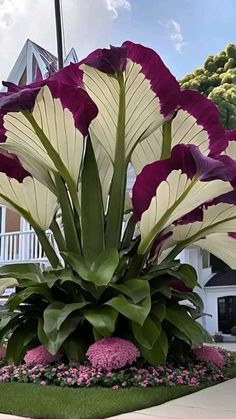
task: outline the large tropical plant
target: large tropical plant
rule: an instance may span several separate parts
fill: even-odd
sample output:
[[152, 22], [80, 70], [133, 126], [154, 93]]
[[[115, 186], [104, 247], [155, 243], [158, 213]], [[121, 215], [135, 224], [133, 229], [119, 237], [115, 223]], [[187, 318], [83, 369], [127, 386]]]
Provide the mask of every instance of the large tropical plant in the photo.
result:
[[[51, 267], [43, 271], [35, 264], [14, 264], [0, 267], [0, 284], [2, 292], [8, 286], [16, 286], [17, 290], [1, 310], [0, 333], [1, 340], [8, 336], [7, 356], [10, 362], [20, 362], [27, 348], [42, 343], [53, 355], [62, 349], [67, 357], [82, 361], [87, 346], [95, 340], [113, 335], [128, 338], [137, 344], [145, 360], [153, 364], [164, 362], [170, 351], [182, 351], [209, 339], [208, 334], [197, 321], [203, 311], [202, 301], [194, 289], [198, 286], [196, 273], [191, 266], [181, 264], [175, 259], [184, 248], [194, 243], [216, 254], [235, 269], [235, 243], [236, 219], [235, 162], [230, 158], [228, 142], [235, 137], [232, 132], [225, 132], [220, 122], [218, 110], [211, 101], [196, 91], [181, 91], [176, 80], [155, 52], [141, 45], [126, 41], [122, 46], [95, 51], [78, 64], [73, 64], [44, 80], [28, 86], [17, 86], [7, 83], [8, 91], [0, 96], [1, 127], [0, 188], [0, 202], [20, 213], [33, 227], [49, 261]], [[137, 176], [132, 193], [132, 205], [127, 196], [127, 171], [131, 164]], [[48, 229], [52, 232], [57, 246], [53, 248], [47, 237]]]

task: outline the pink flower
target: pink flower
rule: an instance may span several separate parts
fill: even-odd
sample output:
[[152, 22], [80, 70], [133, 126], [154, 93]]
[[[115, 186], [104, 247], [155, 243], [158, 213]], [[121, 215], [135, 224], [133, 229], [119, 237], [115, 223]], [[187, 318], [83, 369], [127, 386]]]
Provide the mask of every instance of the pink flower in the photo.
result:
[[3, 360], [6, 356], [6, 348], [4, 347], [0, 347], [0, 360]]
[[191, 379], [189, 383], [189, 385], [194, 386], [198, 385], [199, 383], [199, 381], [195, 378], [194, 377], [192, 378]]
[[194, 355], [200, 360], [204, 361], [207, 363], [213, 364], [220, 368], [223, 368], [225, 364], [225, 362], [224, 358], [220, 352], [215, 348], [210, 346], [203, 346], [202, 348], [198, 348], [193, 350]]
[[94, 368], [102, 368], [103, 370], [110, 371], [118, 369], [131, 364], [140, 356], [140, 352], [133, 343], [126, 340], [115, 337], [110, 338], [106, 338], [99, 340], [90, 346], [86, 354], [89, 360]]
[[25, 363], [28, 364], [38, 364], [45, 365], [50, 364], [60, 359], [61, 358], [61, 354], [59, 353], [55, 355], [51, 355], [43, 346], [39, 346], [27, 352], [24, 358]]
[[71, 377], [68, 377], [66, 381], [67, 381], [67, 384], [71, 384], [73, 380], [72, 379]]

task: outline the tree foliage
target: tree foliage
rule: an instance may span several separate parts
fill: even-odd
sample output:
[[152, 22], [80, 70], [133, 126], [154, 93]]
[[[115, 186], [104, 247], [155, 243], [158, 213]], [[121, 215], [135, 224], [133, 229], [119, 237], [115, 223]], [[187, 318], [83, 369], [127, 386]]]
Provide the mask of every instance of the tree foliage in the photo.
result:
[[222, 123], [226, 129], [232, 129], [236, 128], [236, 47], [233, 43], [226, 46], [225, 50], [215, 55], [216, 56], [211, 55], [207, 58], [202, 68], [196, 69], [192, 74], [188, 74], [180, 83], [182, 88], [187, 89], [196, 89], [207, 96], [216, 104], [220, 111]]

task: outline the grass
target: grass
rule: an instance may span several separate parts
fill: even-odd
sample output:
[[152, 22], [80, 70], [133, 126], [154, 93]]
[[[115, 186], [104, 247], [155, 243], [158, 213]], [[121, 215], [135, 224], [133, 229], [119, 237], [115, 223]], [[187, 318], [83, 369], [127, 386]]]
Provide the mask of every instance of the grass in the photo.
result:
[[[131, 411], [137, 410], [164, 403], [169, 400], [177, 398], [194, 392], [217, 383], [211, 383], [200, 386], [196, 388], [191, 388], [187, 386], [169, 387], [162, 386], [154, 388], [135, 388], [114, 390], [103, 388], [87, 388], [76, 389], [62, 388], [54, 386], [43, 386], [34, 384], [0, 383], [0, 412], [5, 413], [40, 419], [103, 419], [115, 415]], [[236, 376], [236, 366], [226, 370], [227, 377], [232, 378]]]
[[176, 398], [190, 393], [196, 391], [196, 389], [183, 386], [169, 388], [162, 386], [155, 388], [148, 388], [144, 389], [138, 388], [122, 389], [116, 390], [101, 388], [76, 389], [62, 388], [50, 386], [46, 387], [34, 384], [4, 383], [0, 383], [0, 412], [5, 413], [40, 419], [102, 419], [110, 416], [144, 408], [163, 403], [171, 399]]

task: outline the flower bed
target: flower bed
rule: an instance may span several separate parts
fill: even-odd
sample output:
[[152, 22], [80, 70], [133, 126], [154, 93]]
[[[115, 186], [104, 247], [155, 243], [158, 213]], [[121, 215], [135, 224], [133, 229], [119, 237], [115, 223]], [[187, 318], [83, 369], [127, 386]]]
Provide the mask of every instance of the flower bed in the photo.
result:
[[[140, 368], [136, 366], [121, 369], [117, 371], [106, 371], [101, 368], [95, 368], [88, 364], [83, 365], [58, 363], [51, 365], [41, 365], [23, 364], [18, 366], [10, 365], [5, 365], [0, 368], [0, 382], [8, 382], [31, 383], [46, 385], [54, 385], [64, 387], [71, 387], [75, 388], [82, 387], [92, 387], [97, 386], [111, 388], [115, 389], [129, 387], [154, 387], [162, 385], [171, 387], [181, 385], [185, 385], [194, 387], [206, 382], [213, 382], [225, 380], [224, 370], [210, 362], [198, 361], [194, 360], [187, 366], [176, 366], [170, 363], [162, 366], [144, 367]], [[225, 366], [233, 366], [236, 362], [236, 358], [233, 358], [228, 352], [220, 350], [225, 362]]]
[[34, 365], [24, 364], [17, 366], [10, 365], [4, 366], [0, 369], [0, 382], [6, 382], [35, 383], [43, 385], [48, 385], [52, 384], [65, 387], [89, 387], [98, 385], [104, 387], [116, 388], [129, 387], [154, 387], [159, 385], [172, 386], [181, 385], [196, 386], [206, 381], [216, 381], [225, 379], [222, 369], [202, 362], [190, 365], [189, 368], [181, 367], [175, 367], [170, 364], [162, 366], [142, 368], [132, 367], [120, 370], [116, 372], [105, 372], [101, 369], [92, 367], [89, 365], [77, 365], [55, 364], [54, 366], [48, 365]]

